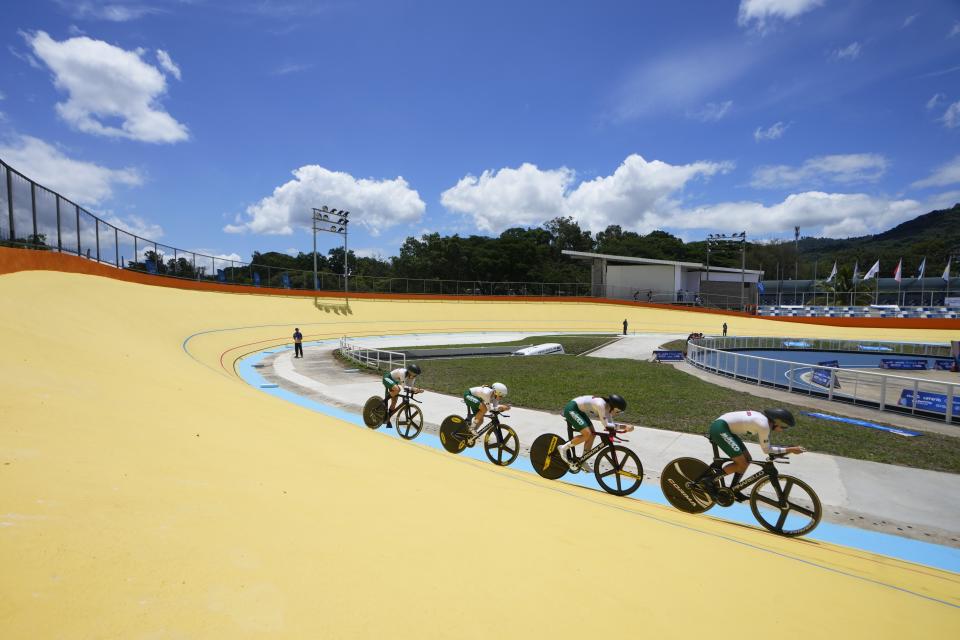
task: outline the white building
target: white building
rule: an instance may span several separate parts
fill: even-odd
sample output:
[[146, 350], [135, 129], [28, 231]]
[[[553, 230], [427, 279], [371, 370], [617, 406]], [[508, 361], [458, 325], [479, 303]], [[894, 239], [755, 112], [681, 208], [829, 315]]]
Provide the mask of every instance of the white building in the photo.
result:
[[763, 271], [711, 266], [699, 263], [660, 260], [563, 250], [563, 256], [591, 261], [591, 280], [594, 296], [635, 300], [644, 302], [693, 304], [731, 308], [757, 304], [757, 284], [762, 278]]

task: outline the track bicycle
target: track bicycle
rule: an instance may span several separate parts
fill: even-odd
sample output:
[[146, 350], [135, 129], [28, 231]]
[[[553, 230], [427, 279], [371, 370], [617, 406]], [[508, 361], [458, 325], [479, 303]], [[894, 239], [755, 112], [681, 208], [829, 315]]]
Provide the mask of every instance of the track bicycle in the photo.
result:
[[711, 441], [714, 460], [710, 465], [696, 458], [682, 457], [669, 462], [661, 474], [661, 487], [665, 497], [676, 509], [693, 514], [703, 513], [718, 504], [724, 508], [743, 498], [742, 490], [754, 486], [748, 498], [752, 514], [764, 528], [776, 534], [791, 537], [799, 537], [811, 532], [821, 521], [822, 507], [818, 496], [809, 485], [795, 477], [779, 473], [776, 464], [789, 464], [785, 454], [771, 454], [765, 460], [749, 462], [761, 467], [760, 471], [740, 481], [735, 475], [733, 485], [727, 486], [726, 476], [721, 476], [710, 483], [709, 479], [731, 459], [720, 456], [717, 444]]
[[439, 434], [442, 445], [449, 453], [460, 454], [464, 449], [473, 447], [482, 436], [484, 449], [489, 460], [498, 466], [508, 466], [516, 460], [520, 452], [519, 439], [515, 431], [507, 425], [500, 423], [499, 418], [510, 416], [497, 410], [490, 410], [488, 422], [477, 431], [476, 435], [471, 434], [468, 428], [474, 414], [468, 412], [466, 419], [455, 414], [448, 416], [441, 424]]
[[595, 432], [600, 439], [600, 443], [579, 457], [572, 458], [569, 465], [563, 459], [558, 449], [561, 445], [573, 438], [573, 429], [567, 424], [568, 437], [566, 441], [560, 436], [552, 433], [539, 435], [534, 441], [530, 450], [530, 460], [537, 473], [547, 479], [559, 479], [568, 472], [577, 473], [584, 469], [584, 463], [596, 456], [593, 471], [597, 481], [604, 490], [614, 495], [625, 496], [633, 493], [638, 489], [643, 479], [643, 468], [639, 457], [632, 450], [614, 443], [628, 441], [618, 436], [628, 430], [619, 424], [616, 429], [607, 427], [604, 432]]
[[420, 408], [412, 404], [412, 402], [422, 403], [415, 398], [413, 389], [406, 386], [398, 397], [398, 403], [392, 412], [388, 412], [390, 398], [389, 391], [385, 391], [384, 397], [372, 396], [365, 403], [362, 414], [364, 422], [370, 429], [377, 429], [385, 423], [389, 426], [395, 426], [397, 432], [402, 438], [410, 440], [415, 438], [421, 433], [423, 426], [423, 415]]

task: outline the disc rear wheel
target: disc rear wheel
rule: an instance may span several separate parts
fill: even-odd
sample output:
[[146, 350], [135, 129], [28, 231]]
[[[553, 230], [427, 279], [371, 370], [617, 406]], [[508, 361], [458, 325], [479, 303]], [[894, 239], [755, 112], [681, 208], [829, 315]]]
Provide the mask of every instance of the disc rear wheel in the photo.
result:
[[668, 463], [661, 473], [661, 488], [664, 495], [670, 504], [681, 511], [693, 514], [703, 513], [713, 507], [715, 503], [711, 496], [703, 489], [698, 486], [692, 484], [708, 470], [708, 465], [699, 459], [685, 457], [674, 460]]
[[387, 411], [385, 402], [381, 397], [375, 396], [371, 396], [366, 402], [363, 409], [362, 415], [365, 425], [372, 429], [376, 429], [383, 425], [386, 418]]

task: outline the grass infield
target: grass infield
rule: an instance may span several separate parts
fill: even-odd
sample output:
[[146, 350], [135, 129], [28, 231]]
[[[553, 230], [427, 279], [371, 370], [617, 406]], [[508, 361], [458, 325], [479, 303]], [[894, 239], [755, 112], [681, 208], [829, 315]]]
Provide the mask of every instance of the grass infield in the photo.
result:
[[[459, 396], [467, 387], [499, 381], [509, 385], [511, 405], [548, 411], [559, 415], [565, 403], [577, 395], [619, 393], [628, 401], [628, 409], [621, 421], [659, 429], [689, 433], [705, 433], [709, 424], [724, 412], [749, 409], [763, 409], [773, 403], [769, 400], [709, 383], [666, 365], [628, 359], [591, 359], [568, 355], [545, 356], [438, 359], [422, 361], [423, 373], [417, 381], [420, 386], [436, 392]], [[923, 469], [960, 473], [960, 439], [936, 434], [927, 434], [912, 438], [840, 423], [830, 422], [799, 415], [806, 408], [798, 403], [781, 405], [791, 410], [799, 421], [795, 428], [775, 436], [775, 443], [783, 445], [799, 444], [815, 452]], [[843, 416], [842, 405], [832, 412]]]

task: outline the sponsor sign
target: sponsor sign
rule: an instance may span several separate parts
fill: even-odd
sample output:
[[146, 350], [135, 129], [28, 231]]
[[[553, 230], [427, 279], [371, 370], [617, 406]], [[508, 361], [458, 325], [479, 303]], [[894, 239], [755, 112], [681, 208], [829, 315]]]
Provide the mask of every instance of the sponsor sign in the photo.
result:
[[[823, 387], [829, 387], [831, 379], [831, 369], [814, 368], [811, 380], [813, 383]], [[834, 360], [830, 361], [825, 361], [817, 363], [822, 367], [828, 367], [839, 368], [840, 366], [838, 360]], [[834, 377], [833, 384], [834, 388], [839, 389], [841, 386], [839, 380]]]
[[[941, 394], [919, 391], [917, 394], [916, 409], [939, 413], [946, 413], [946, 403], [947, 397], [945, 394]], [[913, 407], [913, 389], [904, 389], [901, 394], [898, 404], [905, 407]], [[960, 396], [953, 397], [953, 415], [960, 415]]]
[[953, 360], [934, 360], [934, 370], [944, 370], [948, 371], [952, 370], [954, 362]]
[[890, 427], [852, 418], [848, 418], [821, 413], [813, 412], [801, 412], [805, 415], [825, 420], [851, 424], [883, 431], [907, 437], [914, 437], [921, 436], [923, 433], [910, 430]]
[[784, 341], [783, 344], [784, 347], [793, 348], [808, 348], [813, 347], [811, 343], [804, 341]]
[[891, 347], [875, 345], [858, 345], [858, 349], [861, 351], [876, 352], [890, 352], [893, 350]]
[[655, 350], [654, 353], [656, 361], [684, 361], [684, 355], [682, 351], [674, 350]]
[[960, 297], [945, 297], [944, 301], [944, 305], [949, 307], [952, 306], [960, 307]]
[[927, 370], [927, 361], [924, 359], [889, 359], [885, 358], [881, 360], [880, 368], [887, 369], [910, 370]]

